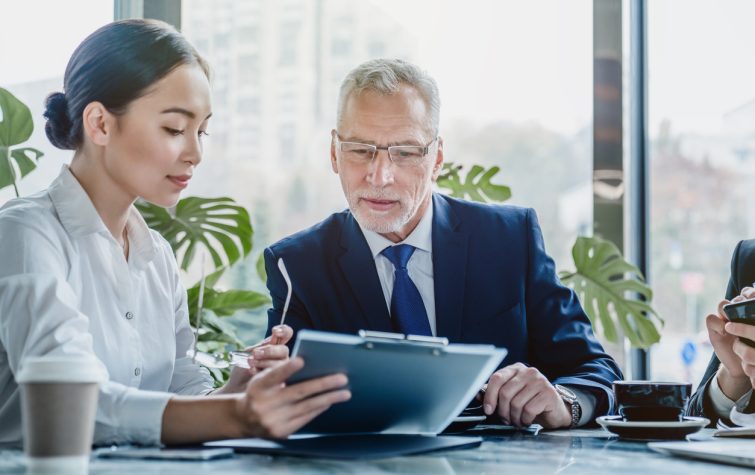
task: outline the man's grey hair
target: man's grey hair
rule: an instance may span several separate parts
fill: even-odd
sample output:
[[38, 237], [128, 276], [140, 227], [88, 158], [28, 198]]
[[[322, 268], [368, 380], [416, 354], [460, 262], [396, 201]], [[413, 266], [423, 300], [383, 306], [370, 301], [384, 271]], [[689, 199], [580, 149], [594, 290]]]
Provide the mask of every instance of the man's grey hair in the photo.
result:
[[436, 81], [425, 71], [413, 64], [400, 59], [374, 59], [363, 63], [348, 73], [341, 85], [338, 98], [337, 125], [340, 129], [342, 125], [341, 121], [348, 98], [366, 91], [371, 91], [386, 95], [394, 94], [398, 92], [401, 85], [408, 85], [416, 89], [424, 99], [429, 111], [429, 122], [427, 126], [428, 130], [434, 137], [438, 135], [439, 129], [440, 103], [439, 93]]

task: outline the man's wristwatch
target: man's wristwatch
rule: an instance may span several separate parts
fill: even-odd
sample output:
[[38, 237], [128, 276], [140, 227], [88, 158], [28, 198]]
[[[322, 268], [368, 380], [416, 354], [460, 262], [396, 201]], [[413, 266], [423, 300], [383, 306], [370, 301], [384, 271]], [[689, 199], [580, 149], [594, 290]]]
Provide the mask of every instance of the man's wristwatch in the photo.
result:
[[559, 395], [566, 404], [570, 406], [571, 414], [571, 421], [570, 428], [573, 428], [577, 426], [582, 416], [582, 409], [578, 401], [576, 394], [571, 390], [559, 384], [555, 384], [554, 387]]

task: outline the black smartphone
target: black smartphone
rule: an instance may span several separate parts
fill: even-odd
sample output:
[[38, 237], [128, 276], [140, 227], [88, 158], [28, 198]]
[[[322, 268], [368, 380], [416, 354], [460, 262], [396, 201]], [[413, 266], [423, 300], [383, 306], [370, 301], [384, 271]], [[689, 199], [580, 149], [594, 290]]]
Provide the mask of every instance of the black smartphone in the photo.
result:
[[[724, 305], [723, 310], [729, 320], [735, 322], [745, 323], [751, 325], [755, 325], [755, 299], [750, 299]], [[755, 342], [749, 339], [743, 338], [741, 340], [750, 346], [755, 347]]]

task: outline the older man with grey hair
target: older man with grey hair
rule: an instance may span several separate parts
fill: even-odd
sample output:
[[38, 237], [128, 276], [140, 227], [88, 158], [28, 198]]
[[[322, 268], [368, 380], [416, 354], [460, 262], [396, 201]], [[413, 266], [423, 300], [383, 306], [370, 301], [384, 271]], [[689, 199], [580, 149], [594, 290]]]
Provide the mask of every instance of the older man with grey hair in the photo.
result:
[[444, 159], [443, 140], [439, 135], [440, 98], [435, 80], [417, 66], [402, 60], [378, 59], [359, 64], [342, 82], [338, 103], [337, 128], [331, 132], [330, 165], [339, 178], [349, 207], [310, 228], [284, 239], [265, 250], [265, 261], [273, 307], [268, 311], [270, 329], [279, 322], [287, 287], [275, 263], [282, 256], [295, 285], [286, 322], [297, 331], [304, 328], [354, 334], [361, 329], [445, 337], [456, 343], [487, 343], [509, 349], [502, 366], [490, 378], [481, 400], [486, 415], [517, 425], [539, 423], [548, 428], [581, 426], [613, 410], [612, 381], [623, 378], [618, 367], [597, 340], [575, 294], [558, 281], [552, 260], [545, 252], [543, 238], [533, 209], [485, 205], [460, 200], [432, 192]]

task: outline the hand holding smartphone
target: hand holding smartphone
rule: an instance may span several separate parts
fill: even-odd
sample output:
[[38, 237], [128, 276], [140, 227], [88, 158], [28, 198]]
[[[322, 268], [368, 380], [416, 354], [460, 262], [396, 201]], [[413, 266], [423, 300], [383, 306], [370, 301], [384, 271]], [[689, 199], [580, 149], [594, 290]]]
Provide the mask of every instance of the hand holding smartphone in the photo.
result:
[[[752, 299], [724, 305], [723, 309], [728, 319], [732, 322], [744, 323], [755, 326], [755, 299]], [[755, 342], [749, 339], [741, 338], [742, 341], [750, 346], [755, 347]]]

